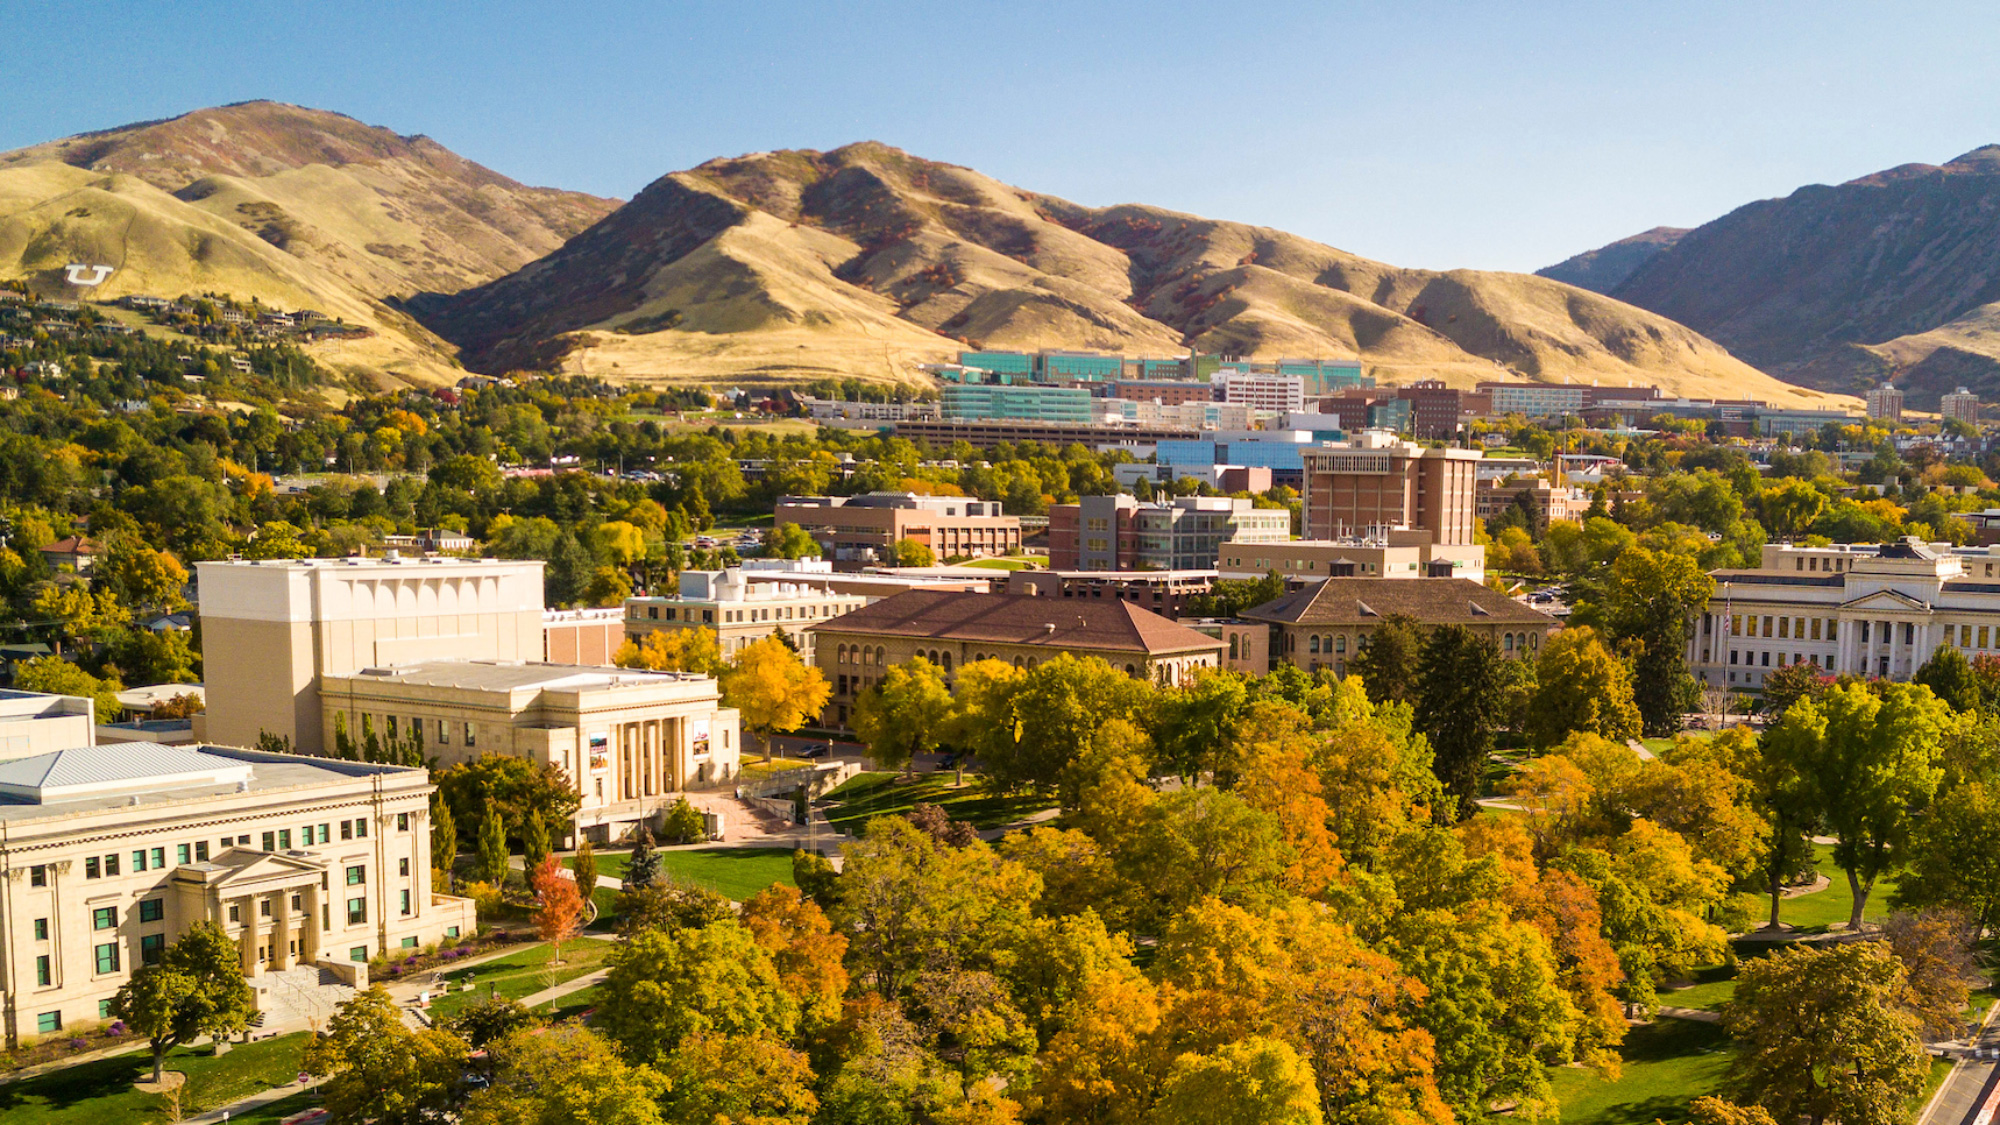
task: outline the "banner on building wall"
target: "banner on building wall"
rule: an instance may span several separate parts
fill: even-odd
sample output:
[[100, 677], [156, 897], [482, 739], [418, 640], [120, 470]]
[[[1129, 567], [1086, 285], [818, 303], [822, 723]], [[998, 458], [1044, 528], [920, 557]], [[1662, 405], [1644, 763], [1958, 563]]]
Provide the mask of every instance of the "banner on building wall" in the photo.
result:
[[707, 757], [710, 752], [711, 728], [709, 720], [700, 719], [690, 721], [690, 743], [693, 757]]
[[592, 772], [601, 772], [609, 768], [608, 732], [593, 732], [588, 736], [589, 766]]

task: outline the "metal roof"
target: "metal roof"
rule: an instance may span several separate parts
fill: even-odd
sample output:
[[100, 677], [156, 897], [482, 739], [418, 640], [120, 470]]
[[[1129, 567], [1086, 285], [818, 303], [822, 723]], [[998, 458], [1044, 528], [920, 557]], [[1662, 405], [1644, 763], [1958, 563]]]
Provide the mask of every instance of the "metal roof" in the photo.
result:
[[253, 773], [250, 762], [207, 753], [195, 747], [169, 746], [151, 742], [79, 747], [0, 762], [0, 793], [39, 802], [98, 793], [113, 789], [157, 789], [163, 786], [247, 782]]

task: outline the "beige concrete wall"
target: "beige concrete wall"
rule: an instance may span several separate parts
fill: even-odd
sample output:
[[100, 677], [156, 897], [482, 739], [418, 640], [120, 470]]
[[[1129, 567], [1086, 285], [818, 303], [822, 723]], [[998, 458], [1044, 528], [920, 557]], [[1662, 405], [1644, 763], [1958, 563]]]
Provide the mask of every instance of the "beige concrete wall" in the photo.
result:
[[294, 739], [295, 748], [307, 754], [321, 751], [311, 629], [307, 623], [204, 616], [203, 623], [205, 697], [204, 738], [219, 745], [255, 746], [261, 732], [268, 731]]

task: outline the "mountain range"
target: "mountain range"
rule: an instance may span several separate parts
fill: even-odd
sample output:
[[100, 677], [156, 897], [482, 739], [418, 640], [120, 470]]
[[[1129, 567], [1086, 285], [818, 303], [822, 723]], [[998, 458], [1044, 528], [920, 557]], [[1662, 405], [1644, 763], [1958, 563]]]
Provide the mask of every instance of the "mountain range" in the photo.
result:
[[1939, 166], [1910, 163], [1834, 186], [1805, 186], [1783, 198], [1754, 202], [1669, 239], [1658, 228], [1540, 271], [1670, 318], [1710, 337], [1750, 364], [1792, 382], [1850, 395], [1887, 380], [1904, 388], [1913, 406], [1935, 410], [1939, 395], [1964, 384], [1990, 399], [2000, 394], [2000, 146], [1985, 146]]

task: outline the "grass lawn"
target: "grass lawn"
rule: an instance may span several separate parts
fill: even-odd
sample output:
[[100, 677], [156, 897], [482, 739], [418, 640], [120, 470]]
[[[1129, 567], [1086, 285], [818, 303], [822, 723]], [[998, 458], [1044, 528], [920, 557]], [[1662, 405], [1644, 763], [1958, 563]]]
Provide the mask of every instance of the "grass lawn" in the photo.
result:
[[795, 885], [792, 874], [792, 850], [780, 848], [683, 848], [657, 851], [662, 872], [715, 891], [734, 901], [743, 902], [773, 883]]
[[604, 986], [600, 983], [542, 1005], [537, 1008], [551, 1022], [559, 1022], [580, 1017], [588, 1010], [596, 1006]]
[[924, 773], [907, 782], [896, 773], [872, 772], [856, 775], [827, 795], [833, 803], [827, 810], [828, 821], [843, 832], [857, 833], [875, 816], [905, 814], [918, 803], [940, 804], [953, 819], [965, 820], [982, 829], [1002, 826], [1052, 806], [1050, 799], [1032, 793], [997, 797], [975, 783], [955, 788], [951, 772]]
[[1556, 1068], [1550, 1072], [1564, 1125], [1652, 1125], [1657, 1120], [1673, 1125], [1687, 1120], [1685, 1109], [1694, 1099], [1718, 1091], [1734, 1052], [1725, 1033], [1718, 1025], [1663, 1017], [1651, 1024], [1629, 1027], [1621, 1052], [1624, 1062], [1620, 1079], [1607, 1083], [1596, 1072], [1578, 1068]]
[[[1849, 918], [1853, 901], [1845, 873], [1833, 863], [1831, 845], [1816, 845], [1818, 869], [1831, 880], [1829, 886], [1824, 890], [1783, 900], [1780, 907], [1780, 920], [1808, 932], [1824, 932], [1833, 922], [1845, 923]], [[1888, 905], [1895, 888], [1894, 877], [1885, 875], [1877, 880], [1864, 910], [1864, 919], [1878, 922], [1889, 913]]]
[[817, 764], [814, 760], [777, 757], [767, 762], [760, 757], [755, 760], [741, 762], [739, 777], [742, 782], [756, 781], [787, 770], [808, 768]]
[[229, 1125], [279, 1125], [291, 1116], [322, 1105], [323, 1100], [316, 1091], [303, 1090], [262, 1107], [240, 1114], [232, 1114]]
[[1697, 971], [1696, 980], [1687, 987], [1659, 993], [1659, 1003], [1664, 1006], [1715, 1011], [1732, 998], [1736, 984], [1734, 966], [1707, 966]]
[[[150, 1077], [150, 1052], [145, 1051], [94, 1061], [0, 1087], [0, 1125], [99, 1125], [168, 1122], [164, 1099], [132, 1089], [132, 1081]], [[298, 1071], [306, 1034], [301, 1033], [236, 1046], [219, 1058], [209, 1056], [207, 1043], [195, 1050], [177, 1049], [168, 1056], [167, 1068], [187, 1075], [181, 1110], [188, 1115], [223, 1106], [270, 1088], [293, 1083]]]
[[985, 568], [1006, 571], [1017, 571], [1029, 569], [1033, 569], [1033, 564], [1026, 559], [1001, 557], [1003, 558], [985, 558], [969, 560], [960, 565], [970, 567]]
[[455, 986], [470, 978], [476, 987], [469, 991], [455, 990], [433, 999], [431, 1011], [435, 1019], [443, 1020], [496, 994], [511, 999], [517, 999], [596, 970], [610, 953], [611, 942], [579, 937], [563, 944], [563, 965], [554, 968], [549, 965], [551, 950], [547, 944], [538, 944], [483, 964], [455, 970], [443, 975]]

